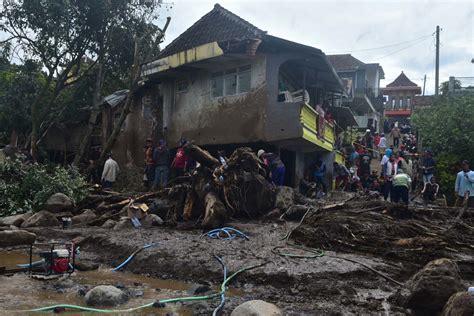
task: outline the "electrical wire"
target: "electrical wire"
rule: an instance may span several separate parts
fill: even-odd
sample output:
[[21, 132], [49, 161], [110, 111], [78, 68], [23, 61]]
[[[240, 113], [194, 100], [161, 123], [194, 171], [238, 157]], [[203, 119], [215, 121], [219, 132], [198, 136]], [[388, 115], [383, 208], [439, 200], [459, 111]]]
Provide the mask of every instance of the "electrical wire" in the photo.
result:
[[327, 54], [335, 54], [350, 53], [367, 51], [376, 50], [387, 48], [394, 47], [410, 43], [423, 39], [425, 39], [432, 36], [434, 34], [428, 34], [430, 35], [425, 35], [421, 37], [411, 40], [398, 43], [389, 45], [382, 46], [378, 47], [370, 48], [355, 50], [348, 51], [342, 52], [327, 52]]

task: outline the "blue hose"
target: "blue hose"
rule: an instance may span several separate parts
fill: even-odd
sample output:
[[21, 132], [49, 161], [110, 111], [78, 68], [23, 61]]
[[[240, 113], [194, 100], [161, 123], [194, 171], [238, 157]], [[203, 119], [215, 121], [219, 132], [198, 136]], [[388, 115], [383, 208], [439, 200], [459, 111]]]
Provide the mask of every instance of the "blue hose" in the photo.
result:
[[[212, 230], [201, 236], [202, 237], [207, 235], [209, 237], [213, 239], [231, 240], [237, 237], [240, 237], [249, 240], [249, 239], [245, 234], [238, 230], [234, 228], [230, 227], [223, 227], [225, 228], [220, 228]], [[225, 234], [225, 236], [222, 235]]]
[[[44, 259], [40, 259], [42, 260], [32, 262], [31, 265], [31, 267], [35, 267], [40, 266], [46, 261]], [[30, 268], [30, 264], [28, 263], [24, 264], [17, 264], [17, 267], [22, 268]]]
[[[214, 310], [212, 316], [217, 316], [219, 311], [224, 307], [225, 303], [225, 293], [221, 288], [221, 292], [220, 299], [221, 297], [221, 302]], [[214, 254], [215, 259], [220, 263], [223, 269], [224, 281], [222, 282], [225, 282], [227, 278], [227, 269], [223, 262], [221, 258], [215, 255]]]
[[137, 250], [129, 256], [126, 260], [116, 267], [112, 269], [112, 272], [114, 272], [118, 271], [124, 267], [134, 258], [136, 254], [142, 250], [149, 248], [155, 245], [156, 244], [148, 244]]

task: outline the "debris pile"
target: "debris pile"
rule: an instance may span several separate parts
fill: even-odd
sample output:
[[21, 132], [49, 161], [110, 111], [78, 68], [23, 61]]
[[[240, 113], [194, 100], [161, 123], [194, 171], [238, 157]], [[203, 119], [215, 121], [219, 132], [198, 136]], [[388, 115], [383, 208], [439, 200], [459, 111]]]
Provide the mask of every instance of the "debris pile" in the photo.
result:
[[458, 220], [457, 216], [460, 209], [414, 207], [408, 209], [403, 206], [395, 205], [381, 201], [359, 201], [353, 200], [349, 203], [340, 203], [326, 206], [307, 214], [300, 225], [294, 229], [290, 236], [293, 241], [306, 246], [328, 250], [369, 253], [391, 259], [397, 259], [422, 263], [441, 257], [452, 258], [459, 253], [474, 253], [474, 211], [465, 211], [462, 220]]

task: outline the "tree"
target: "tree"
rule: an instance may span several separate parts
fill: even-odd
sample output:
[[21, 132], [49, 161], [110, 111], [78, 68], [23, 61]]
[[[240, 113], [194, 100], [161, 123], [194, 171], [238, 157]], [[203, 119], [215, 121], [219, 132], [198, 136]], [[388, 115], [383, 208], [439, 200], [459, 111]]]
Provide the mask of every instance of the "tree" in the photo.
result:
[[17, 57], [21, 58], [25, 56], [39, 62], [46, 71], [46, 77], [31, 104], [31, 153], [36, 159], [38, 142], [43, 129], [48, 126], [47, 121], [62, 113], [62, 109], [57, 107], [56, 101], [64, 89], [80, 80], [94, 64], [89, 65], [85, 72], [82, 67], [88, 52], [91, 56], [96, 45], [95, 37], [100, 33], [103, 26], [104, 1], [88, 0], [60, 0], [56, 1], [24, 0], [4, 0], [0, 13], [0, 29], [7, 38], [2, 42], [9, 42], [16, 49], [12, 51], [20, 51]]
[[[449, 94], [449, 81], [445, 81], [440, 84], [439, 89], [441, 93], [441, 94], [445, 96]], [[453, 88], [456, 89], [460, 89], [461, 87], [461, 81], [459, 80], [454, 80], [454, 84]]]
[[412, 121], [421, 135], [424, 147], [428, 147], [433, 150], [438, 162], [437, 167], [437, 171], [440, 178], [441, 186], [445, 193], [452, 192], [454, 188], [454, 180], [458, 162], [465, 159], [474, 161], [474, 130], [472, 127], [474, 124], [474, 96], [463, 96], [461, 97], [450, 97], [437, 99], [432, 107], [420, 111], [412, 116]]

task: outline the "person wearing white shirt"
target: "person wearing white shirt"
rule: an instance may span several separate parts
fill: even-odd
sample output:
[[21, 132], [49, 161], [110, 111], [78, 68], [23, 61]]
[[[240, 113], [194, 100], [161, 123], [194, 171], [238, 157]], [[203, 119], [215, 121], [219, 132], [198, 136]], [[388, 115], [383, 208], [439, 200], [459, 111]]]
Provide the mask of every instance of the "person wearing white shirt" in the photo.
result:
[[[463, 169], [457, 175], [455, 186], [455, 191], [457, 198], [455, 205], [459, 207], [461, 206], [474, 207], [474, 172], [470, 170], [470, 165], [468, 161], [464, 160], [461, 165]], [[467, 205], [463, 204], [467, 202]]]
[[102, 177], [103, 188], [111, 188], [116, 180], [118, 174], [120, 169], [119, 168], [118, 163], [114, 160], [113, 159], [111, 154], [109, 154], [108, 158], [105, 163], [104, 166]]

